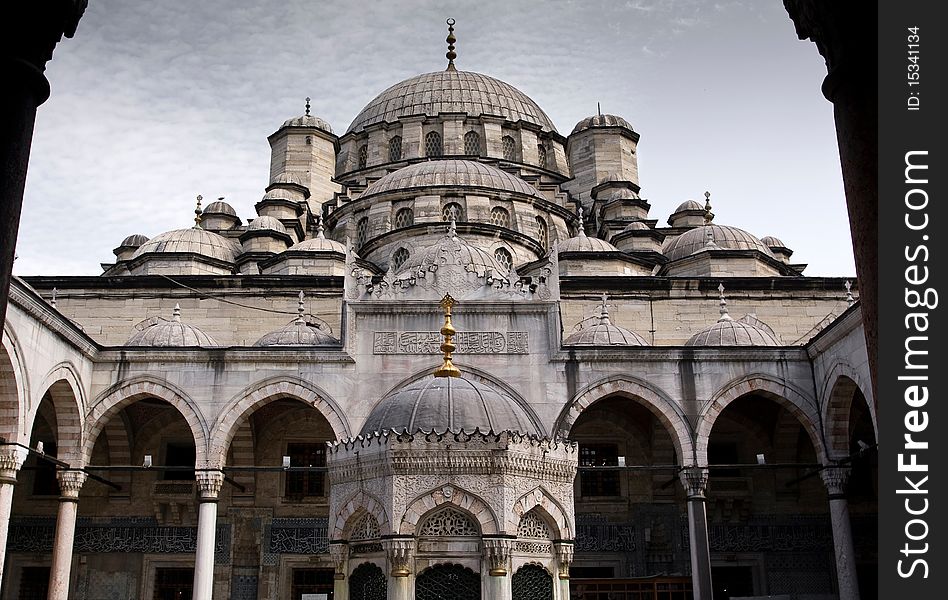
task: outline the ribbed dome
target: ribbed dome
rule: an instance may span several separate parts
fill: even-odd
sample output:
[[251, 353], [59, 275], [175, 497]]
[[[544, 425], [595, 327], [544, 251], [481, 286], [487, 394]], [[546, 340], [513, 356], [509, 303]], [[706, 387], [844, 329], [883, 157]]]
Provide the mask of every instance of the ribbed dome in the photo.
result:
[[342, 243], [329, 239], [325, 238], [321, 225], [316, 238], [301, 241], [287, 249], [287, 251], [320, 252], [338, 252], [344, 254], [346, 253], [346, 248]]
[[735, 250], [757, 250], [769, 257], [773, 257], [772, 251], [760, 240], [748, 232], [735, 227], [712, 224], [697, 227], [667, 242], [664, 246], [662, 252], [669, 260], [674, 261], [691, 255], [707, 247], [709, 243], [708, 231], [712, 234], [713, 248]]
[[419, 430], [444, 432], [471, 431], [478, 427], [481, 431], [513, 431], [525, 434], [540, 434], [525, 411], [508, 395], [486, 384], [463, 377], [443, 377], [425, 376], [389, 394], [373, 409], [361, 431], [362, 435], [384, 430], [415, 432]]
[[686, 342], [685, 346], [779, 346], [779, 342], [768, 332], [752, 325], [726, 317], [695, 334]]
[[623, 231], [644, 230], [649, 230], [651, 229], [648, 225], [641, 221], [635, 221], [630, 223], [625, 227]]
[[407, 166], [384, 176], [367, 187], [361, 197], [401, 190], [456, 186], [473, 187], [511, 192], [542, 198], [538, 190], [521, 179], [491, 166], [479, 162], [463, 160], [434, 160]]
[[705, 207], [698, 202], [694, 200], [687, 200], [679, 205], [675, 210], [673, 214], [686, 211], [704, 211]]
[[267, 230], [274, 231], [285, 234], [287, 233], [283, 224], [277, 219], [271, 216], [260, 216], [250, 222], [250, 223], [247, 227], [247, 231], [258, 231]]
[[158, 235], [140, 246], [133, 256], [133, 259], [148, 253], [194, 253], [211, 258], [232, 263], [241, 251], [237, 243], [212, 232], [199, 228], [191, 228], [170, 231]]
[[237, 215], [235, 210], [229, 203], [219, 200], [211, 203], [206, 206], [203, 211], [204, 216], [213, 214], [220, 215], [224, 215], [236, 217]]
[[275, 331], [267, 333], [253, 344], [257, 347], [288, 346], [316, 346], [339, 345], [339, 340], [324, 332], [314, 325], [312, 325], [301, 319], [297, 319], [289, 324]]
[[612, 345], [635, 346], [645, 346], [649, 345], [647, 341], [633, 331], [612, 324], [605, 306], [603, 306], [597, 323], [572, 334], [564, 340], [564, 345], [579, 346], [597, 346]]
[[145, 347], [214, 347], [218, 346], [217, 342], [198, 327], [180, 322], [180, 309], [176, 304], [171, 321], [159, 318], [131, 336], [124, 346]]
[[622, 127], [634, 132], [631, 125], [623, 118], [618, 116], [606, 114], [601, 114], [588, 117], [578, 122], [572, 131], [571, 135], [593, 128], [612, 127]]
[[129, 236], [128, 236], [121, 242], [120, 247], [136, 248], [140, 246], [149, 240], [147, 236], [140, 234], [134, 234]]
[[290, 172], [281, 172], [272, 178], [270, 185], [279, 184], [293, 184], [306, 187], [302, 179], [298, 174]]
[[314, 127], [331, 134], [333, 133], [331, 126], [324, 120], [313, 115], [304, 115], [286, 120], [283, 124], [281, 128], [292, 127]]
[[628, 199], [638, 199], [638, 196], [631, 190], [627, 188], [623, 188], [616, 190], [609, 194], [608, 199], [610, 201]]
[[779, 239], [773, 236], [766, 236], [761, 238], [761, 242], [770, 248], [786, 248], [787, 246]]
[[618, 248], [606, 241], [598, 238], [588, 237], [581, 228], [578, 236], [567, 239], [558, 245], [558, 253], [569, 252], [619, 252]]
[[426, 248], [413, 252], [403, 266], [398, 270], [398, 274], [421, 271], [435, 271], [442, 266], [452, 264], [463, 267], [465, 271], [472, 272], [478, 276], [484, 276], [489, 269], [495, 276], [500, 275], [507, 276], [509, 269], [497, 262], [491, 254], [469, 243], [457, 236], [454, 222], [452, 221], [445, 236]]
[[435, 116], [443, 112], [465, 113], [470, 116], [489, 115], [500, 116], [514, 122], [522, 120], [540, 126], [546, 131], [555, 131], [554, 124], [533, 100], [509, 84], [482, 74], [462, 71], [444, 70], [420, 75], [407, 79], [388, 88], [367, 104], [351, 123], [347, 132], [356, 132], [371, 124], [382, 122], [395, 122], [400, 116], [419, 115]]

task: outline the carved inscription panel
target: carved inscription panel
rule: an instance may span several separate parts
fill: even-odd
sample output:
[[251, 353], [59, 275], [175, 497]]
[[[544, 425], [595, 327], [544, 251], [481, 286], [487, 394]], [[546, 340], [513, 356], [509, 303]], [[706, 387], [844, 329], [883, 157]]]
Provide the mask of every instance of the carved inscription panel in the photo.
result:
[[[528, 354], [528, 332], [459, 332], [454, 339], [457, 349], [454, 354]], [[441, 354], [440, 346], [443, 339], [439, 331], [417, 332], [379, 331], [374, 333], [373, 354]]]

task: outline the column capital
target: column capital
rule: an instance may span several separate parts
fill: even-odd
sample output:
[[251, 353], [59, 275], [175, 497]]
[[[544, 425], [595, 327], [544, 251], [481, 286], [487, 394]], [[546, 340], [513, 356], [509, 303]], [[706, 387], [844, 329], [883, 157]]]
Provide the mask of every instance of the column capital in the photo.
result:
[[224, 480], [224, 475], [222, 471], [218, 470], [197, 470], [195, 474], [196, 483], [199, 494], [199, 498], [201, 502], [212, 502], [216, 501], [222, 487]]
[[347, 542], [339, 540], [333, 540], [329, 542], [329, 553], [334, 566], [334, 579], [340, 580], [345, 579], [349, 554], [349, 547]]
[[15, 483], [17, 473], [23, 465], [28, 454], [28, 449], [13, 445], [0, 447], [0, 483]]
[[77, 470], [57, 470], [56, 475], [59, 484], [61, 500], [69, 501], [77, 499], [80, 491], [88, 476], [85, 472]]
[[382, 541], [391, 567], [391, 577], [406, 577], [411, 574], [412, 561], [414, 556], [415, 544], [414, 538], [395, 538]]
[[482, 554], [488, 565], [490, 576], [505, 576], [509, 574], [509, 563], [513, 544], [513, 540], [506, 538], [488, 538], [486, 537], [482, 539]]
[[830, 499], [845, 499], [847, 491], [849, 479], [851, 474], [851, 468], [848, 466], [834, 466], [826, 466], [819, 472], [822, 478]]
[[558, 578], [562, 580], [569, 579], [569, 569], [573, 561], [574, 553], [574, 546], [573, 541], [560, 540], [553, 543], [557, 559], [557, 564]]
[[686, 493], [688, 499], [704, 499], [707, 491], [709, 469], [704, 467], [695, 467], [685, 467], [680, 471], [679, 476]]

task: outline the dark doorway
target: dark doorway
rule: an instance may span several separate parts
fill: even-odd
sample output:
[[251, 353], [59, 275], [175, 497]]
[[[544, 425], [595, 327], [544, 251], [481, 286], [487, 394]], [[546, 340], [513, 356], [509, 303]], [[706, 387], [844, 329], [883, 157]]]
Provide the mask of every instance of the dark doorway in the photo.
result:
[[155, 575], [154, 600], [191, 600], [192, 595], [194, 572], [193, 568], [156, 568]]
[[50, 575], [50, 567], [23, 567], [21, 571], [18, 600], [46, 600], [48, 591], [48, 583]]
[[713, 600], [726, 600], [754, 595], [752, 566], [734, 566], [732, 567], [716, 567], [712, 568]]
[[332, 600], [334, 583], [333, 577], [334, 569], [304, 568], [299, 569], [293, 569], [293, 573], [291, 595], [292, 600], [302, 600], [304, 594], [326, 594], [327, 600]]

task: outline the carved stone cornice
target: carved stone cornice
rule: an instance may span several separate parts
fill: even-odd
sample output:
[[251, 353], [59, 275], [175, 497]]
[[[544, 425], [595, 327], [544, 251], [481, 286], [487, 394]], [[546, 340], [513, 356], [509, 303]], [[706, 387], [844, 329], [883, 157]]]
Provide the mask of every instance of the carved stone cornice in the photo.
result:
[[513, 540], [505, 538], [483, 538], [482, 543], [482, 552], [489, 569], [489, 575], [494, 576], [506, 576], [509, 572], [511, 551], [513, 546]]
[[847, 493], [848, 485], [851, 473], [851, 468], [847, 466], [831, 466], [821, 469], [820, 474], [828, 493], [830, 499], [845, 499]]
[[75, 470], [60, 470], [55, 473], [59, 484], [61, 500], [74, 500], [78, 499], [80, 491], [88, 476], [86, 472]]
[[397, 538], [385, 540], [382, 542], [385, 549], [391, 570], [391, 577], [406, 577], [410, 575], [415, 548], [415, 540], [412, 538]]
[[216, 470], [200, 470], [195, 473], [196, 484], [198, 491], [200, 501], [216, 501], [222, 487], [224, 480], [224, 475], [222, 471]]
[[680, 479], [685, 490], [688, 499], [705, 499], [708, 483], [708, 469], [699, 467], [686, 467], [680, 473]]

